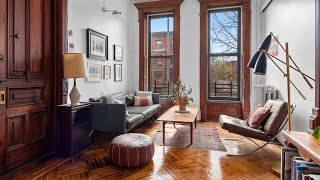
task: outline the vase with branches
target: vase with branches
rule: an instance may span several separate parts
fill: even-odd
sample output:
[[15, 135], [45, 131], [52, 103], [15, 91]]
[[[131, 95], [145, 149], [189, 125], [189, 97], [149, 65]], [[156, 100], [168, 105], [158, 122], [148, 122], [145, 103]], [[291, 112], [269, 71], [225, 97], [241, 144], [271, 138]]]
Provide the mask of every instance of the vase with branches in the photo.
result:
[[192, 90], [191, 85], [188, 90], [185, 85], [186, 84], [183, 84], [180, 78], [179, 78], [175, 84], [173, 84], [172, 91], [171, 101], [179, 107], [179, 111], [186, 111], [186, 106], [189, 105], [189, 102], [193, 102], [194, 101], [192, 97], [189, 97], [192, 92]]

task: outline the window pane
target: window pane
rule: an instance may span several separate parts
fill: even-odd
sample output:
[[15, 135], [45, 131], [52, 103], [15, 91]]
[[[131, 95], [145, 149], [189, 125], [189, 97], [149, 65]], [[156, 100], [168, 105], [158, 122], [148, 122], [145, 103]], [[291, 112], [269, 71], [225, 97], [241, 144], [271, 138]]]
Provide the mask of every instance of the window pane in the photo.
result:
[[149, 80], [150, 84], [149, 90], [152, 90], [153, 92], [160, 93], [160, 95], [167, 95], [171, 94], [172, 89], [171, 86], [173, 83], [173, 58], [151, 58], [149, 62], [150, 64]]
[[150, 22], [150, 34], [151, 42], [150, 40], [151, 48], [151, 56], [168, 56], [173, 54], [173, 48], [172, 44], [173, 34], [173, 17], [151, 17]]
[[210, 59], [209, 76], [210, 81], [209, 86], [209, 96], [212, 97], [230, 97], [235, 98], [239, 97], [238, 90], [238, 63], [237, 56], [219, 56], [215, 57], [211, 57]]
[[210, 22], [210, 53], [214, 54], [215, 53], [234, 53], [238, 52], [238, 30], [239, 32], [238, 17], [239, 13], [238, 10], [227, 10], [223, 11], [219, 10], [218, 11], [214, 11], [209, 14]]

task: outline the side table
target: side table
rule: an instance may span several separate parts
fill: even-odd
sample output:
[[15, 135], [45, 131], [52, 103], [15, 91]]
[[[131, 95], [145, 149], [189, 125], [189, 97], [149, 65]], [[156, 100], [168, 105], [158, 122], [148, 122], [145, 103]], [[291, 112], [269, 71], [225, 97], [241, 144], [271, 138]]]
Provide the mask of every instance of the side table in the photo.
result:
[[70, 156], [74, 155], [78, 153], [82, 150], [90, 146], [91, 142], [91, 103], [80, 103], [79, 105], [73, 106], [69, 104], [66, 104], [58, 106], [59, 113], [60, 129], [60, 137], [59, 154], [63, 155]]

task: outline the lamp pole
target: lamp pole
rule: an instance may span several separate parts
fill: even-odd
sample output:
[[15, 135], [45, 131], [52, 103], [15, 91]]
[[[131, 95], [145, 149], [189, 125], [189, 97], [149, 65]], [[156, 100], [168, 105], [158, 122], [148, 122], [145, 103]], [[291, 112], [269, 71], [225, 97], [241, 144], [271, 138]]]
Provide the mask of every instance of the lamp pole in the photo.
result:
[[288, 43], [286, 43], [286, 66], [287, 86], [288, 103], [288, 130], [291, 131], [292, 116], [291, 115], [291, 93], [290, 88], [291, 90], [290, 85], [290, 65], [289, 61], [290, 57], [289, 52]]

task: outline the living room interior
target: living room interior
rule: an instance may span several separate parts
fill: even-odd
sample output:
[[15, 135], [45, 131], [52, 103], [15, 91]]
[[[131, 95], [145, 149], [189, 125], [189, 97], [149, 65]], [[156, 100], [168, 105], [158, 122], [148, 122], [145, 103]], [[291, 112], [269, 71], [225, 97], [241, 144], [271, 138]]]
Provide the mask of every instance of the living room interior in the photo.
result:
[[314, 0], [119, 0], [1, 0], [0, 5], [0, 179], [233, 179], [320, 179], [320, 85], [320, 1]]

